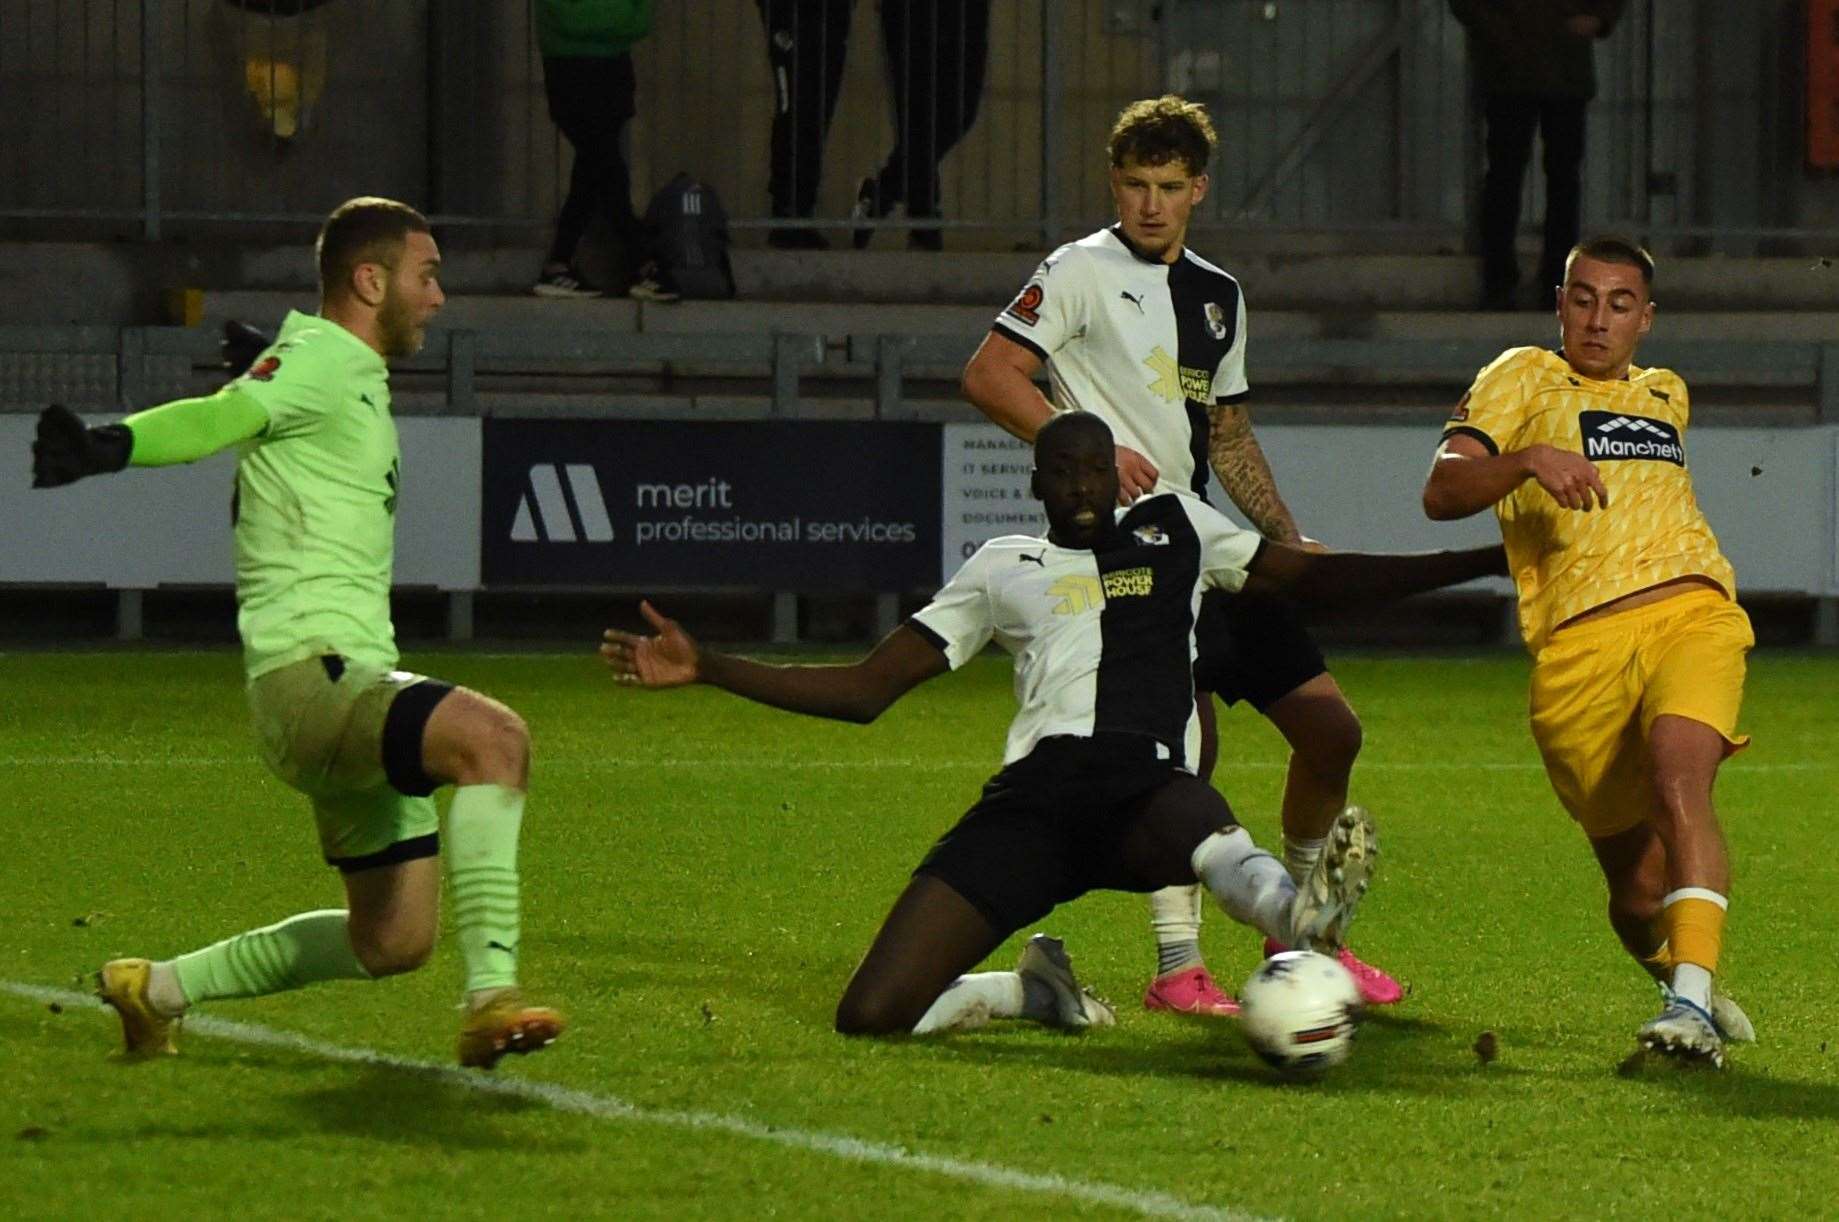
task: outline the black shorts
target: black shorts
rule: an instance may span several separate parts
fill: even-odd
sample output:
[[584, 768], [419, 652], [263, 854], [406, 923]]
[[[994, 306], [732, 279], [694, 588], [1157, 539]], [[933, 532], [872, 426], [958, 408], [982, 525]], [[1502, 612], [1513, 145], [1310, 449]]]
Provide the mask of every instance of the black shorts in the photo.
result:
[[963, 895], [1005, 936], [1044, 917], [1054, 907], [1096, 889], [1149, 892], [1158, 888], [1139, 879], [1124, 864], [1119, 841], [1135, 810], [1161, 787], [1186, 774], [1168, 759], [1157, 759], [1159, 744], [1147, 737], [1107, 733], [1091, 737], [1057, 736], [1043, 739], [1027, 757], [1008, 765], [987, 782], [977, 803], [936, 843], [914, 873], [933, 875]]
[[1278, 700], [1327, 670], [1326, 662], [1293, 605], [1282, 599], [1216, 590], [1204, 594], [1196, 626], [1197, 659], [1193, 675], [1197, 691], [1215, 693], [1229, 706], [1244, 699], [1262, 714]]

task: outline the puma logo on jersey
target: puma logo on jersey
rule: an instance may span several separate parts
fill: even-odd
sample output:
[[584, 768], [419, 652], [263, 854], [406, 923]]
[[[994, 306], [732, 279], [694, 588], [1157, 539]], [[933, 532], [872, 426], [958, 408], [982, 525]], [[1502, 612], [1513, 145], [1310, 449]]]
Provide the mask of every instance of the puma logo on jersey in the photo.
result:
[[1137, 307], [1141, 315], [1144, 311], [1144, 309], [1141, 295], [1134, 295], [1126, 291], [1120, 291], [1120, 298], [1129, 302]]
[[1033, 563], [1045, 569], [1044, 558], [1045, 553], [1044, 550], [1040, 553], [1035, 555], [1031, 555], [1024, 553], [1020, 554], [1019, 559], [1022, 562], [1029, 562]]

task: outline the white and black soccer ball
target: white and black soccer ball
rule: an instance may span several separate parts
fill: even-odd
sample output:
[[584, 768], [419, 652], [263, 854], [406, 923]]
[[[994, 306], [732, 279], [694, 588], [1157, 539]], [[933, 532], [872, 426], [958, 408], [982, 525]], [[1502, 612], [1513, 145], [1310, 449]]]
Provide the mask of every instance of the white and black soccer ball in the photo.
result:
[[1286, 1078], [1304, 1080], [1317, 1078], [1347, 1059], [1360, 1014], [1361, 997], [1353, 975], [1334, 958], [1311, 951], [1287, 951], [1268, 958], [1246, 982], [1240, 994], [1241, 1026], [1248, 1043], [1260, 1058]]

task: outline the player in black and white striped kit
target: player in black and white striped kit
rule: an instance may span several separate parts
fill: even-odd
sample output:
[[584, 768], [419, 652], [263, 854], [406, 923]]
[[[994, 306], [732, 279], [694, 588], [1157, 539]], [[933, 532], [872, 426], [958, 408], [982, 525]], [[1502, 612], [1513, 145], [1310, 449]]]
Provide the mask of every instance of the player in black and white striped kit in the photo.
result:
[[[1206, 195], [1214, 132], [1204, 107], [1172, 95], [1133, 103], [1120, 114], [1109, 139], [1112, 187], [1119, 222], [1050, 254], [998, 321], [963, 373], [964, 395], [997, 424], [1026, 441], [1056, 412], [1087, 411], [1101, 416], [1115, 433], [1122, 500], [1166, 490], [1204, 498], [1209, 465], [1238, 510], [1269, 540], [1309, 548], [1275, 483], [1246, 415], [1246, 312], [1238, 281], [1185, 247], [1190, 214]], [[1282, 604], [1215, 595], [1203, 609], [1197, 672], [1203, 732], [1198, 774], [1209, 778], [1217, 751], [1211, 691], [1230, 704], [1246, 699], [1278, 728], [1292, 748], [1282, 807], [1283, 858], [1296, 878], [1308, 874], [1336, 815], [1343, 808], [1361, 735], [1359, 722], [1296, 613]], [[1237, 1003], [1214, 982], [1199, 952], [1200, 894], [1192, 887], [1152, 895], [1152, 923], [1158, 943], [1158, 969], [1145, 994], [1146, 1008], [1223, 1016], [1237, 1014]], [[1343, 952], [1368, 1004], [1396, 1003], [1403, 991], [1389, 975]], [[1052, 398], [1042, 396], [1032, 380], [1045, 364]]]
[[1192, 681], [1196, 619], [1204, 589], [1283, 591], [1302, 601], [1391, 599], [1505, 570], [1501, 548], [1404, 556], [1303, 552], [1244, 531], [1192, 496], [1152, 495], [1119, 510], [1114, 437], [1094, 414], [1061, 415], [1038, 431], [1033, 488], [1051, 525], [1047, 537], [999, 537], [978, 551], [929, 604], [854, 665], [767, 665], [702, 649], [679, 625], [642, 603], [655, 636], [608, 630], [600, 651], [620, 681], [656, 689], [704, 682], [778, 709], [866, 723], [919, 683], [962, 665], [992, 640], [1015, 656], [1019, 709], [1008, 733], [1003, 765], [969, 812], [934, 845], [895, 904], [839, 1001], [835, 1027], [845, 1034], [923, 1033], [976, 1026], [992, 1018], [1026, 1018], [1070, 1029], [1114, 1023], [1111, 1008], [1079, 986], [1060, 942], [1039, 934], [1026, 943], [1015, 971], [967, 974], [1012, 934], [1091, 889], [1147, 891], [1171, 885], [1204, 885], [1231, 915], [1284, 942], [1335, 951], [1367, 883], [1377, 845], [1371, 819], [1356, 807], [1339, 813], [1316, 865], [1300, 884], [1237, 825], [1223, 797], [1192, 771], [1199, 733]]

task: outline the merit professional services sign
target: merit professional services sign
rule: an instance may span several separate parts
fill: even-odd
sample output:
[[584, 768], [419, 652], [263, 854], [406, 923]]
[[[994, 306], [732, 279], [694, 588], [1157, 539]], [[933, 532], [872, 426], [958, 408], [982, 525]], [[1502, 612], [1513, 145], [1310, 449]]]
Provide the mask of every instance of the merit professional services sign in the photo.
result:
[[740, 422], [488, 419], [483, 422], [482, 577], [484, 585], [755, 587], [809, 593], [930, 589], [938, 580], [940, 537], [939, 425], [926, 423]]

